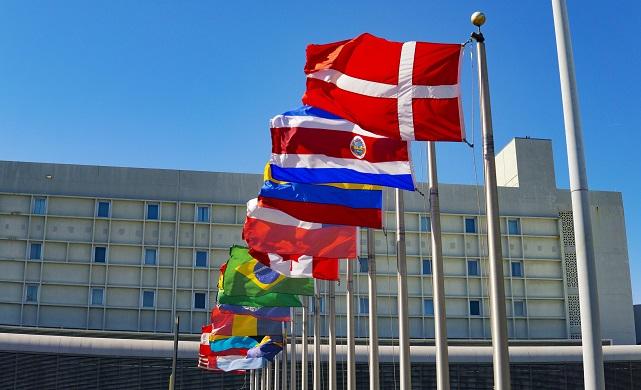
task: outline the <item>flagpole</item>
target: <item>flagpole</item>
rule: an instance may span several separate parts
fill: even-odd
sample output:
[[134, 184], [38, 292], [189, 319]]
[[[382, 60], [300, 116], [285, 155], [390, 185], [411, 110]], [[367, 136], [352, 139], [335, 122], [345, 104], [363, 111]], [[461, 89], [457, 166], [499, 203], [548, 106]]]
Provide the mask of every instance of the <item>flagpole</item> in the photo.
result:
[[180, 321], [179, 316], [176, 315], [174, 325], [174, 337], [172, 363], [172, 370], [169, 382], [169, 389], [174, 390], [176, 381], [177, 359], [178, 354], [179, 336], [179, 325]]
[[473, 33], [472, 37], [477, 43], [477, 55], [479, 79], [479, 84], [484, 151], [484, 166], [486, 197], [489, 273], [492, 339], [494, 367], [494, 388], [500, 390], [510, 388], [510, 375], [506, 312], [500, 226], [497, 184], [496, 178], [495, 155], [489, 89], [486, 55], [484, 37], [480, 30], [485, 21], [485, 15], [479, 12], [472, 14], [472, 23], [478, 27], [478, 32]]
[[375, 230], [372, 228], [367, 228], [367, 253], [368, 269], [367, 273], [368, 277], [368, 294], [369, 300], [368, 304], [369, 348], [369, 376], [370, 390], [379, 390], [379, 356], [378, 339], [377, 316], [377, 289], [376, 270], [375, 247]]
[[268, 361], [267, 363], [266, 372], [266, 384], [265, 389], [270, 390], [272, 389], [272, 385], [273, 367], [273, 363]]
[[302, 307], [302, 319], [301, 324], [302, 342], [301, 365], [301, 390], [308, 390], [308, 313], [309, 309], [308, 306], [310, 301], [309, 297], [304, 297], [305, 302]]
[[266, 375], [266, 367], [264, 366], [260, 371], [261, 380], [260, 383], [261, 390], [267, 390]]
[[319, 283], [315, 278], [314, 282], [315, 288], [314, 303], [313, 307], [314, 317], [314, 354], [313, 377], [313, 384], [314, 382], [313, 390], [322, 390], [321, 385], [321, 368], [320, 345], [321, 341], [320, 324], [320, 294]]
[[287, 346], [287, 328], [283, 322], [282, 326], [283, 334], [283, 342], [284, 340], [283, 347], [281, 371], [281, 379], [282, 383], [281, 390], [288, 390], [288, 380], [287, 375], [288, 367], [287, 369], [288, 364], [287, 359], [288, 361]]
[[347, 329], [346, 328], [347, 337], [347, 390], [356, 390], [355, 373], [355, 345], [354, 332], [355, 328], [354, 291], [354, 285], [353, 281], [354, 273], [354, 260], [347, 258], [346, 263], [347, 278], [346, 276], [346, 321]]
[[[277, 356], [274, 360], [274, 383], [273, 390], [280, 390], [280, 362], [281, 356]], [[283, 350], [280, 354], [285, 354], [286, 346], [285, 341], [283, 338]]]
[[427, 143], [428, 149], [429, 193], [430, 204], [431, 240], [432, 270], [434, 314], [436, 357], [437, 388], [440, 390], [446, 390], [450, 388], [449, 373], [448, 345], [444, 283], [444, 270], [442, 252], [441, 227], [440, 218], [440, 204], [439, 199], [436, 154], [436, 143], [431, 141]]
[[408, 306], [407, 275], [406, 252], [404, 215], [404, 202], [403, 193], [400, 189], [396, 189], [396, 221], [397, 267], [398, 299], [399, 330], [400, 362], [400, 390], [411, 390], [411, 369], [410, 356], [409, 333]]
[[250, 370], [249, 373], [249, 380], [250, 378], [249, 389], [251, 390], [255, 390], [254, 384], [255, 378], [255, 370]]
[[296, 334], [295, 330], [296, 320], [295, 322], [296, 313], [295, 308], [291, 308], [291, 326], [290, 345], [291, 349], [290, 354], [291, 352], [290, 363], [290, 389], [295, 390], [296, 388], [297, 370], [296, 363], [297, 359], [296, 354]]
[[335, 281], [327, 281], [328, 285], [328, 308], [329, 312], [328, 316], [329, 356], [329, 365], [328, 369], [329, 377], [329, 381], [328, 390], [337, 390], [337, 374], [336, 367], [337, 363], [336, 354], [336, 313], [335, 290]]
[[594, 252], [589, 199], [589, 193], [577, 88], [571, 39], [566, 2], [561, 0], [552, 1], [562, 97], [571, 195], [577, 265], [584, 375], [584, 385], [586, 389], [605, 389], [605, 384], [601, 338], [600, 319], [595, 256]]

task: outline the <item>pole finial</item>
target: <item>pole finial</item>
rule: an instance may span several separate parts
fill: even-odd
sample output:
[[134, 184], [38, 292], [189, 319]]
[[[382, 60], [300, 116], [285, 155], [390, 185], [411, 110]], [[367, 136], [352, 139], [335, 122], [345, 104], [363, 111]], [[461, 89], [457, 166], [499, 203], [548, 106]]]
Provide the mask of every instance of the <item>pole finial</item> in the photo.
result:
[[484, 13], [479, 11], [475, 11], [471, 16], [471, 20], [472, 24], [476, 26], [480, 29], [481, 26], [485, 24], [486, 20], [486, 17]]

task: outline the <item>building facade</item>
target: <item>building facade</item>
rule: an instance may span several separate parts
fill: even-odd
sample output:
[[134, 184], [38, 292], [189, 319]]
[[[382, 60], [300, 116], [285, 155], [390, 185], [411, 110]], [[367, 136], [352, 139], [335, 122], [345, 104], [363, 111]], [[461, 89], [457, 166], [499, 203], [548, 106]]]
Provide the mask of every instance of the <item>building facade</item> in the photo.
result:
[[[216, 284], [219, 266], [226, 260], [229, 246], [243, 243], [241, 236], [246, 201], [256, 196], [262, 181], [262, 175], [12, 162], [0, 162], [0, 326], [56, 328], [162, 333], [171, 332], [175, 314], [181, 317], [181, 331], [199, 333], [216, 299]], [[516, 138], [497, 155], [505, 280], [510, 338], [528, 340], [563, 340], [580, 338], [580, 330], [576, 262], [569, 191], [556, 188], [550, 141]], [[450, 339], [490, 339], [487, 263], [483, 189], [477, 186], [440, 184], [446, 303]], [[635, 344], [635, 333], [622, 196], [617, 192], [592, 191], [591, 196], [603, 338], [618, 344]], [[428, 202], [420, 193], [406, 194], [407, 255], [410, 325], [410, 336], [418, 341], [434, 337]], [[375, 233], [378, 293], [378, 325], [380, 338], [397, 338], [396, 266], [392, 191], [385, 193], [385, 229]], [[354, 282], [357, 293], [356, 336], [367, 337], [367, 262], [359, 260]], [[337, 336], [345, 336], [345, 278], [337, 287]], [[360, 250], [365, 253], [366, 239], [363, 231]], [[320, 283], [322, 293], [327, 283]]]

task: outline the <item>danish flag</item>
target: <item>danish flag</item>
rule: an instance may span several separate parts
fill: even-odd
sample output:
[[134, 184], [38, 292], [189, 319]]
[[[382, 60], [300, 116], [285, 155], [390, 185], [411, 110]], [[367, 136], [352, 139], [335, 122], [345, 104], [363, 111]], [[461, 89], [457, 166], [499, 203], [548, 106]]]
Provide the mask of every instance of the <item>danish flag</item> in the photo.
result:
[[303, 98], [303, 103], [323, 109], [353, 122], [369, 131], [386, 137], [407, 140], [461, 141], [465, 138], [459, 86], [461, 57], [463, 45], [420, 42], [393, 42], [365, 33], [353, 39], [327, 44], [308, 46], [305, 70], [307, 77], [307, 88]]

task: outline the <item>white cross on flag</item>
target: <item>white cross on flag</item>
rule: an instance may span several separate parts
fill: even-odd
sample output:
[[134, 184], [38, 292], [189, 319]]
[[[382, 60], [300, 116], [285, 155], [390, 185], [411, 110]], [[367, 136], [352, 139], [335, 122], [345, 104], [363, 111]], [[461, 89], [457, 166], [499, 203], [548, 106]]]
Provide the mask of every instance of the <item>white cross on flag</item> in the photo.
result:
[[419, 42], [392, 42], [366, 33], [350, 40], [320, 45], [308, 45], [307, 50], [307, 62], [304, 70], [307, 75], [307, 88], [302, 100], [306, 104], [317, 107], [349, 120], [373, 133], [392, 138], [407, 140], [461, 141], [465, 138], [460, 96], [459, 75], [462, 45]]

